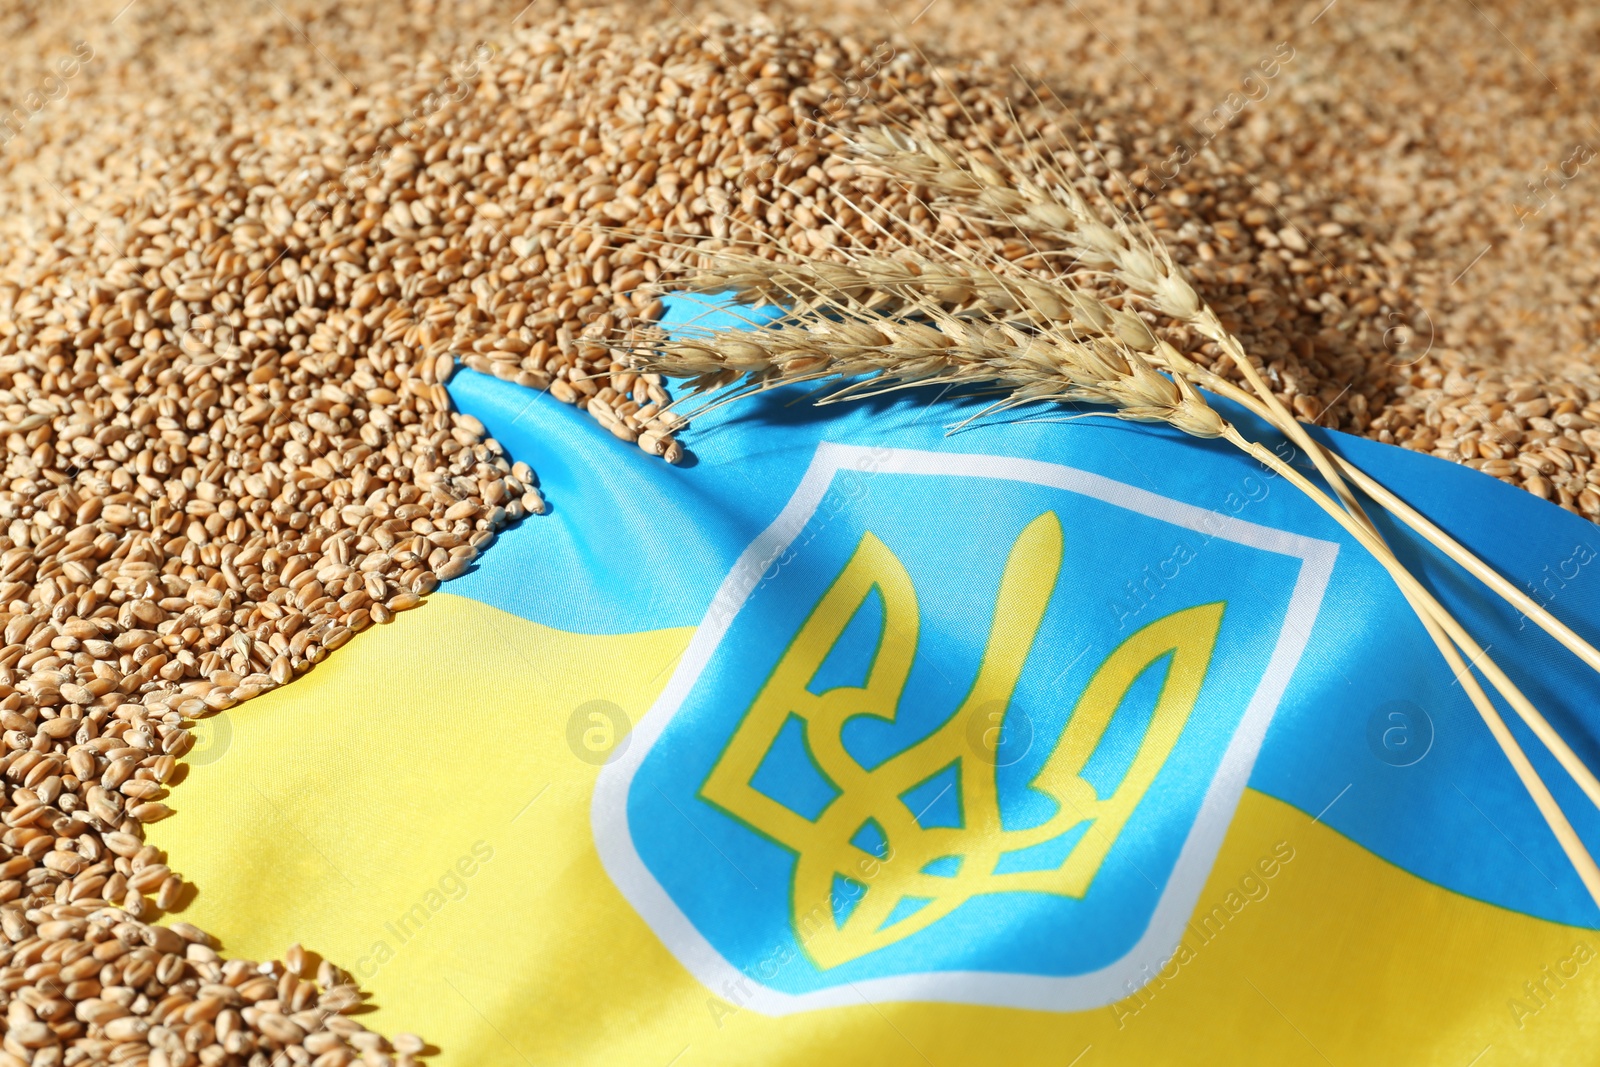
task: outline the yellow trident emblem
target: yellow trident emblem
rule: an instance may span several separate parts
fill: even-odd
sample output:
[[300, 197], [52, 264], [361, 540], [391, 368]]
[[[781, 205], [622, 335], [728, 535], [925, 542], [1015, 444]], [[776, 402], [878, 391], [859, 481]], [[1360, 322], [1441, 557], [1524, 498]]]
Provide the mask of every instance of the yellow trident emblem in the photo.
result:
[[[921, 742], [867, 771], [846, 752], [840, 734], [846, 720], [866, 714], [893, 722], [916, 650], [920, 616], [916, 593], [903, 564], [869, 531], [812, 612], [753, 703], [700, 791], [707, 800], [798, 854], [790, 909], [796, 936], [817, 968], [829, 969], [901, 940], [933, 924], [978, 894], [1024, 891], [1082, 898], [1128, 819], [1165, 762], [1195, 705], [1212, 656], [1225, 604], [1205, 604], [1176, 612], [1137, 631], [1108, 656], [1082, 692], [1059, 742], [1030, 786], [1057, 802], [1058, 811], [1040, 826], [1009, 830], [1002, 827], [993, 754], [973, 750], [971, 722], [989, 708], [1007, 708], [1055, 587], [1062, 561], [1063, 529], [1052, 511], [1030, 521], [1010, 551], [999, 588], [989, 639], [975, 683], [955, 715]], [[810, 754], [839, 793], [814, 821], [765, 796], [749, 784], [789, 717], [802, 719]], [[1147, 668], [1170, 653], [1172, 658], [1141, 744], [1118, 786], [1103, 799], [1081, 775], [1129, 688]], [[885, 625], [865, 683], [814, 694], [807, 687], [874, 587], [881, 597]], [[962, 818], [960, 827], [924, 827], [900, 797], [955, 765]], [[1086, 821], [1090, 824], [1057, 869], [995, 873], [1002, 855], [1054, 840]], [[866, 888], [841, 923], [830, 904], [836, 876]], [[888, 845], [884, 858], [851, 844], [868, 821], [876, 823]], [[921, 907], [891, 922], [903, 900]]]

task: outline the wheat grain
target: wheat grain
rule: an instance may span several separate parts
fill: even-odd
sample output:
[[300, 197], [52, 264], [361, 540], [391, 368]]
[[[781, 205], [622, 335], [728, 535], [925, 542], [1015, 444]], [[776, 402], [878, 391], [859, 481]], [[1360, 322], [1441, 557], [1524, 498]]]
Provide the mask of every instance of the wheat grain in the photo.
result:
[[[440, 390], [461, 351], [469, 364], [589, 407], [651, 454], [680, 457], [679, 422], [659, 381], [632, 375], [596, 343], [595, 332], [659, 310], [646, 286], [683, 259], [665, 240], [820, 254], [837, 247], [892, 248], [879, 229], [929, 231], [935, 220], [912, 198], [852, 173], [838, 137], [803, 117], [833, 96], [849, 99], [827, 125], [844, 129], [907, 102], [940, 131], [1001, 148], [987, 165], [1008, 167], [1007, 122], [969, 121], [968, 113], [1003, 117], [1008, 85], [993, 69], [931, 73], [906, 56], [859, 93], [844, 82], [871, 47], [814, 31], [719, 24], [634, 32], [622, 18], [566, 16], [508, 36], [506, 18], [452, 5], [417, 14], [391, 5], [364, 26], [359, 6], [328, 5], [329, 35], [364, 43], [333, 58], [360, 88], [351, 96], [269, 10], [228, 10], [213, 24], [203, 6], [116, 3], [97, 15], [45, 5], [6, 44], [14, 79], [115, 15], [138, 65], [106, 53], [106, 79], [75, 82], [73, 103], [9, 144], [0, 183], [12, 208], [0, 222], [0, 359], [22, 358], [3, 411], [10, 482], [0, 497], [0, 608], [6, 616], [0, 722], [5, 727], [9, 817], [35, 812], [26, 840], [0, 857], [0, 920], [9, 941], [5, 982], [26, 981], [34, 925], [61, 903], [123, 902], [138, 915], [174, 876], [139, 844], [135, 813], [157, 817], [192, 718], [260, 694], [281, 656], [295, 675], [375, 621], [389, 621], [395, 596], [428, 593], [466, 558], [430, 537], [485, 534], [484, 514], [543, 511], [532, 473], [479, 450], [480, 428], [445, 411]], [[1237, 330], [1295, 411], [1480, 466], [1573, 509], [1600, 515], [1600, 383], [1587, 371], [1567, 385], [1479, 369], [1447, 353], [1407, 371], [1390, 408], [1375, 337], [1415, 304], [1409, 292], [1424, 259], [1399, 211], [1364, 218], [1356, 176], [1323, 201], [1292, 174], [1247, 191], [1227, 160], [1146, 208], [1151, 227], [1186, 240], [1188, 261], [1252, 332]], [[299, 216], [304, 186], [362, 165], [385, 120], [419, 105], [443, 67], [398, 74], [364, 58], [436, 47], [453, 33], [507, 46], [436, 128], [401, 121], [388, 169], [323, 223]], [[138, 959], [131, 973], [198, 992], [226, 963], [201, 945], [154, 955], [77, 916], [95, 948]], [[249, 455], [176, 459], [168, 435], [210, 439], [218, 417], [258, 428], [283, 476], [254, 493]], [[185, 341], [271, 319], [282, 331], [246, 361], [204, 377]], [[1131, 112], [1117, 80], [1107, 83], [1094, 148], [1136, 156], [1133, 142], [1170, 133]], [[389, 442], [347, 470], [322, 471], [347, 457], [313, 421], [394, 414]], [[241, 1060], [258, 1032], [221, 997], [199, 996], [172, 1023], [216, 1020], [216, 1047]], [[301, 1047], [325, 1055], [324, 1038], [382, 1057], [381, 1039], [332, 1020]], [[1539, 316], [1517, 315], [1518, 338], [1553, 321], [1542, 269], [1500, 279], [1540, 290]], [[273, 279], [267, 249], [304, 223], [313, 233]], [[996, 304], [1016, 333], [995, 343], [1013, 361], [1031, 318]], [[456, 520], [434, 491], [481, 500], [489, 512]], [[1116, 344], [1147, 345], [1126, 308], [1113, 306]], [[88, 834], [56, 836], [55, 813], [100, 820]], [[245, 981], [250, 1003], [277, 999], [280, 975]], [[1406, 201], [1449, 195], [1394, 170]], [[1023, 242], [998, 241], [1019, 271], [1040, 271]], [[1031, 136], [1073, 142], [1037, 113], [1024, 115]], [[1314, 235], [1339, 272], [1308, 261], [1299, 231]], [[80, 385], [80, 353], [120, 369]], [[941, 234], [955, 249], [992, 246], [978, 230]], [[1529, 160], [1560, 138], [1545, 131], [1508, 155]], [[74, 407], [121, 395], [137, 403], [114, 415]], [[1483, 306], [1494, 293], [1474, 275], [1463, 307]], [[1341, 339], [1312, 356], [1308, 340], [1326, 325]], [[1449, 230], [1456, 216], [1435, 199], [1427, 216]], [[213, 113], [235, 141], [214, 152]], [[284, 1010], [308, 995], [304, 982], [282, 993]], [[480, 216], [468, 230], [452, 214], [470, 203]], [[735, 120], [728, 105], [743, 93], [750, 113]], [[1084, 60], [1039, 34], [1040, 49]], [[1319, 152], [1346, 139], [1305, 135]], [[1334, 358], [1369, 368], [1352, 380]], [[34, 396], [65, 406], [31, 411]]]

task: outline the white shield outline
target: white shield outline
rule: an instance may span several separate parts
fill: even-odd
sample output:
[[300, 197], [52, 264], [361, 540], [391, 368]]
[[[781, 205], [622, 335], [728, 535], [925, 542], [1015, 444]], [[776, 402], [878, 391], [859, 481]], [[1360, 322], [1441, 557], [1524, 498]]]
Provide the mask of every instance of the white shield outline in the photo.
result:
[[[625, 754], [602, 769], [593, 796], [590, 821], [597, 850], [608, 877], [673, 955], [712, 993], [751, 989], [740, 1006], [771, 1016], [865, 1003], [918, 1002], [958, 1003], [1061, 1012], [1093, 1009], [1117, 1002], [1144, 985], [1177, 949], [1252, 770], [1267, 729], [1310, 636], [1339, 548], [1338, 544], [1270, 528], [1186, 504], [1085, 471], [1041, 461], [999, 456], [822, 443], [785, 508], [735, 561], [663, 692], [634, 730]], [[804, 529], [839, 471], [955, 476], [1018, 481], [1076, 493], [1215, 538], [1299, 559], [1302, 563], [1272, 655], [1217, 768], [1143, 935], [1126, 955], [1098, 970], [1068, 977], [981, 972], [942, 971], [863, 980], [798, 995], [771, 989], [727, 960], [702, 935], [654, 877], [637, 852], [627, 820], [627, 799], [634, 775], [696, 683], [737, 614], [768, 568]]]

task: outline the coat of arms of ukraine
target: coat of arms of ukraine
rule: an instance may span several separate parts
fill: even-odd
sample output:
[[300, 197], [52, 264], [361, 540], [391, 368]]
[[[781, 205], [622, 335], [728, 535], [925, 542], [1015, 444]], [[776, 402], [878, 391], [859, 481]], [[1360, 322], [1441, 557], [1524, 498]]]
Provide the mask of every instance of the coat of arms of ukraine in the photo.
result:
[[773, 1014], [871, 999], [969, 1002], [1064, 1010], [1098, 1006], [1124, 997], [1134, 976], [1171, 950], [1211, 864], [1271, 716], [1312, 625], [1336, 546], [1205, 511], [1082, 471], [1024, 459], [823, 445], [786, 507], [736, 564], [662, 699], [640, 725], [626, 757], [603, 772], [594, 803], [596, 840], [611, 877], [682, 962], [714, 991], [755, 988], [749, 1005]]

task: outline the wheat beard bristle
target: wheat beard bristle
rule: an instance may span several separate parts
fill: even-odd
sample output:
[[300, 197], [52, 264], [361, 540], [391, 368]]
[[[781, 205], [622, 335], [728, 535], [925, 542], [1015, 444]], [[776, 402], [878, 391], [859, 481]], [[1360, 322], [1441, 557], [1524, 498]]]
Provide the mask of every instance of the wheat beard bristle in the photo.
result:
[[[716, 402], [720, 403], [783, 383], [834, 378], [846, 380], [827, 400], [850, 399], [918, 385], [994, 382], [1010, 389], [1016, 402], [1052, 400], [1105, 406], [1112, 417], [1166, 423], [1197, 437], [1221, 437], [1227, 424], [1186, 380], [1165, 376], [1112, 329], [1089, 336], [1084, 326], [1093, 321], [1091, 313], [1063, 328], [1047, 322], [1041, 327], [1006, 321], [991, 311], [955, 313], [906, 284], [891, 296], [916, 317], [883, 319], [861, 295], [868, 286], [853, 276], [846, 280], [856, 297], [793, 315], [788, 324], [714, 333], [690, 339], [662, 341], [633, 355], [639, 368], [688, 381], [694, 393], [740, 384], [735, 393]], [[820, 298], [829, 287], [844, 297], [837, 272], [829, 279], [802, 264], [782, 269], [788, 291], [803, 287]], [[695, 283], [702, 289], [713, 289], [739, 271], [715, 271]], [[764, 300], [781, 294], [768, 278], [756, 287]], [[1100, 308], [1105, 320], [1115, 326], [1116, 311]], [[935, 277], [935, 285], [946, 286], [950, 279]], [[1155, 344], [1146, 329], [1141, 338]]]

